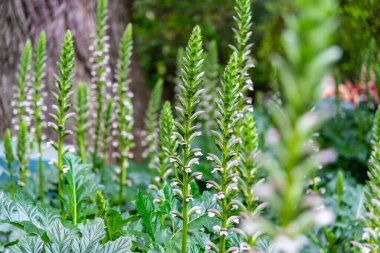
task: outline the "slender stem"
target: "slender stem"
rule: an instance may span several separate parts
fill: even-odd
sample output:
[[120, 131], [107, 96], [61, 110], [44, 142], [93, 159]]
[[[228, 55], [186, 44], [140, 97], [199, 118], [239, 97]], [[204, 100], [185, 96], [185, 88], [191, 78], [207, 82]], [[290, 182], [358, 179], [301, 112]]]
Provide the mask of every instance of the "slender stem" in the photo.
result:
[[10, 168], [9, 173], [9, 188], [11, 196], [11, 199], [14, 200], [14, 187], [13, 176], [12, 167], [8, 167]]
[[84, 141], [83, 136], [80, 136], [79, 139], [79, 150], [80, 148], [79, 152], [83, 163], [87, 163], [87, 156], [86, 154]]
[[183, 219], [182, 238], [182, 253], [186, 253], [187, 251], [187, 240], [188, 224], [189, 220], [188, 219], [188, 204], [186, 200], [186, 198], [188, 194], [188, 185], [187, 178], [188, 176], [186, 172], [184, 172], [183, 177], [183, 193], [184, 197], [183, 210]]
[[38, 163], [39, 181], [39, 186], [40, 200], [43, 204], [44, 202], [44, 179], [43, 170], [42, 153], [42, 144], [40, 139], [38, 142], [38, 150], [39, 156]]
[[119, 202], [120, 208], [122, 208], [124, 197], [123, 199], [124, 183], [126, 176], [126, 170], [124, 162], [125, 164], [125, 159], [122, 155], [120, 159], [120, 166], [121, 172], [120, 170], [119, 185]]
[[[72, 211], [74, 211], [73, 215], [72, 219], [73, 217], [73, 225], [76, 226], [77, 224], [77, 196], [76, 194], [77, 190], [74, 182], [72, 189], [72, 193], [73, 197], [74, 204], [73, 202], [74, 210]], [[74, 175], [74, 173], [70, 174], [72, 175], [72, 181], [75, 182]]]
[[64, 213], [63, 206], [63, 201], [62, 203], [63, 195], [63, 175], [62, 171], [63, 167], [63, 152], [62, 135], [60, 130], [58, 133], [58, 146], [57, 144], [58, 150], [58, 158], [57, 162], [58, 176], [58, 185], [59, 203], [59, 207], [61, 211], [61, 212], [62, 217]]
[[[183, 167], [183, 169], [183, 201], [183, 206], [182, 215], [183, 219], [182, 238], [182, 253], [186, 253], [187, 251], [187, 241], [188, 225], [189, 221], [188, 212], [188, 208], [187, 195], [189, 194], [188, 181], [188, 177], [187, 173]], [[184, 139], [186, 144], [183, 151], [183, 164], [185, 167], [188, 162], [189, 153], [189, 149], [190, 149], [188, 140], [189, 140], [190, 120], [190, 118], [186, 118], [185, 122], [185, 126]], [[190, 107], [188, 104], [188, 108]]]
[[[223, 170], [221, 174], [221, 190], [224, 194], [225, 195], [222, 201], [222, 214], [221, 212], [222, 218], [222, 224], [221, 228], [223, 228], [227, 229], [228, 210], [227, 207], [227, 196], [226, 192], [227, 184], [227, 169], [228, 149], [228, 132], [224, 132], [223, 148], [222, 159], [222, 166]], [[226, 240], [226, 236], [221, 234], [220, 241], [219, 253], [224, 253], [225, 251]]]

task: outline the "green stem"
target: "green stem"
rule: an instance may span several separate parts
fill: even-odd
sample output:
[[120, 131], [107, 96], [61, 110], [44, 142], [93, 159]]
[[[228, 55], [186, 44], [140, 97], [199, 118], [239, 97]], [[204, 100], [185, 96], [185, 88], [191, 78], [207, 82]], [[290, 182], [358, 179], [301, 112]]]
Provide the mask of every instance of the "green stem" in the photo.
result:
[[83, 163], [87, 163], [87, 158], [86, 154], [84, 140], [82, 135], [80, 138], [79, 136], [79, 150], [80, 148], [79, 152]]
[[10, 168], [9, 173], [9, 188], [11, 196], [11, 199], [14, 200], [14, 187], [13, 176], [12, 167], [8, 167]]
[[[188, 208], [187, 195], [189, 194], [188, 181], [188, 175], [183, 166], [183, 192], [182, 190], [183, 196], [183, 206], [182, 215], [183, 219], [182, 238], [182, 253], [186, 253], [187, 251], [187, 241], [188, 225], [189, 221], [188, 212]], [[189, 134], [188, 134], [190, 130], [190, 118], [186, 118], [185, 122], [185, 126], [184, 139], [186, 144], [185, 145], [183, 152], [183, 163], [184, 167], [188, 163], [189, 151], [190, 147], [189, 146]], [[188, 108], [190, 107], [189, 105]]]
[[62, 136], [61, 131], [60, 130], [58, 133], [58, 146], [57, 144], [58, 150], [58, 158], [57, 162], [58, 176], [58, 187], [59, 203], [59, 207], [61, 211], [61, 215], [62, 217], [64, 213], [63, 204], [63, 175], [62, 171], [63, 167], [63, 147], [61, 135]]
[[77, 197], [76, 192], [77, 192], [75, 184], [74, 173], [70, 174], [72, 175], [72, 179], [73, 185], [72, 189], [73, 203], [74, 201], [73, 205], [74, 209], [73, 207], [73, 218], [72, 216], [73, 221], [73, 225], [76, 226], [77, 224]]
[[182, 238], [182, 253], [186, 253], [187, 251], [187, 240], [188, 222], [189, 222], [188, 215], [188, 204], [186, 200], [188, 193], [188, 185], [187, 178], [188, 176], [186, 172], [184, 170], [183, 179], [183, 193], [184, 197], [183, 210], [183, 215], [182, 213], [183, 219]]
[[120, 208], [122, 208], [124, 197], [123, 199], [124, 183], [126, 176], [126, 170], [124, 162], [125, 158], [122, 156], [121, 155], [120, 165], [121, 173], [120, 171], [119, 184], [119, 204]]
[[42, 153], [42, 145], [41, 140], [39, 140], [38, 145], [38, 150], [39, 156], [38, 163], [39, 181], [39, 186], [40, 200], [43, 204], [45, 202], [44, 199], [44, 179], [43, 170]]

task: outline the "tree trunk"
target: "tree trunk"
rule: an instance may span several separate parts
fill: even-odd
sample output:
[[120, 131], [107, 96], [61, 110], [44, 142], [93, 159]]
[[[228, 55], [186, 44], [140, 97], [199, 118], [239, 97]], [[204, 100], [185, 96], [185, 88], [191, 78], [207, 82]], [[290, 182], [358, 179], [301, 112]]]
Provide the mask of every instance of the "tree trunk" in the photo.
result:
[[[5, 128], [10, 127], [12, 111], [11, 105], [14, 89], [17, 85], [15, 77], [21, 51], [27, 38], [31, 38], [34, 43], [40, 32], [45, 29], [47, 37], [47, 70], [46, 87], [48, 94], [55, 89], [53, 75], [56, 71], [56, 64], [60, 48], [66, 29], [70, 29], [73, 33], [76, 53], [75, 84], [80, 80], [90, 81], [90, 69], [89, 60], [91, 53], [89, 49], [95, 29], [96, 11], [96, 1], [92, 0], [0, 0], [0, 7], [0, 61], [2, 65], [0, 69], [0, 136], [4, 134]], [[113, 70], [117, 61], [119, 41], [126, 25], [131, 19], [132, 0], [109, 1], [109, 32], [111, 45], [110, 50], [110, 61]], [[131, 89], [134, 94], [135, 122], [135, 136], [137, 146], [135, 150], [135, 155], [139, 159], [141, 151], [139, 130], [143, 128], [142, 116], [146, 107], [149, 90], [145, 84], [145, 79], [141, 70], [135, 53], [134, 52], [131, 75]], [[49, 106], [52, 101], [50, 96], [46, 101]]]

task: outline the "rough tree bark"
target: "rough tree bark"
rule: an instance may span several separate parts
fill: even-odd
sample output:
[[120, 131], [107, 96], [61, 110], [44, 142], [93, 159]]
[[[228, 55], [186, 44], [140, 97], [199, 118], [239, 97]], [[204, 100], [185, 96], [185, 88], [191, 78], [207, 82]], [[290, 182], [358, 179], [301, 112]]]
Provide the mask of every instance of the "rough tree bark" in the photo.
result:
[[[48, 92], [55, 89], [53, 75], [56, 71], [56, 63], [60, 47], [66, 29], [70, 29], [74, 35], [76, 54], [75, 83], [79, 80], [90, 81], [90, 67], [89, 63], [90, 53], [89, 48], [95, 28], [96, 0], [0, 0], [0, 60], [1, 64], [0, 71], [0, 137], [4, 134], [5, 128], [10, 127], [11, 121], [11, 101], [16, 83], [15, 77], [20, 53], [27, 38], [31, 38], [35, 42], [41, 30], [45, 30], [47, 35], [47, 48], [48, 52], [46, 85]], [[118, 53], [118, 43], [126, 25], [131, 19], [132, 0], [125, 0], [121, 1], [109, 1], [109, 23], [111, 66], [115, 66]], [[136, 54], [134, 54], [131, 75], [131, 89], [134, 94], [135, 122], [135, 133], [137, 145], [135, 152], [135, 156], [139, 159], [141, 151], [139, 130], [143, 128], [142, 114], [144, 116], [149, 90], [145, 84], [145, 79], [140, 68]]]

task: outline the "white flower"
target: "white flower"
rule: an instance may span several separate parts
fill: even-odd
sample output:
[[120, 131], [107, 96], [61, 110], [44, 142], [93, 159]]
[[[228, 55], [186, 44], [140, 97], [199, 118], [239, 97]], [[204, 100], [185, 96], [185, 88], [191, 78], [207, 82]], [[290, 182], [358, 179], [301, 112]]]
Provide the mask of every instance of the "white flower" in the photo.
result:
[[213, 188], [213, 185], [210, 183], [206, 183], [206, 188], [208, 189]]
[[202, 152], [198, 151], [193, 154], [196, 156], [202, 156], [203, 155]]
[[53, 142], [54, 141], [49, 141], [46, 143], [46, 147], [48, 147], [52, 146]]
[[228, 236], [228, 233], [226, 229], [221, 229], [220, 232], [220, 236]]
[[19, 180], [18, 182], [17, 182], [19, 186], [24, 187], [25, 185], [25, 183]]
[[57, 161], [55, 159], [51, 159], [48, 163], [50, 165], [54, 165]]
[[196, 176], [195, 178], [198, 180], [201, 180], [202, 178], [202, 174], [201, 173], [197, 175]]
[[185, 168], [185, 172], [187, 173], [191, 173], [191, 168], [187, 166]]
[[158, 176], [156, 176], [155, 179], [156, 182], [160, 182], [161, 178]]
[[220, 200], [224, 199], [225, 197], [224, 193], [223, 192], [219, 192], [216, 194], [214, 194], [214, 198]]
[[71, 153], [75, 153], [76, 152], [75, 147], [71, 146], [68, 151]]
[[362, 236], [362, 240], [365, 240], [366, 241], [370, 239], [370, 237], [369, 233], [365, 232], [364, 232]]
[[66, 174], [68, 172], [69, 168], [68, 166], [63, 166], [62, 169], [63, 174]]
[[208, 215], [208, 217], [215, 217], [215, 213], [214, 212], [210, 212], [209, 210]]
[[235, 224], [239, 224], [239, 218], [238, 217], [233, 220], [233, 221]]
[[178, 181], [173, 181], [169, 184], [173, 187], [175, 186], [178, 185]]
[[211, 250], [211, 246], [208, 244], [206, 244], [205, 247], [206, 250]]
[[215, 173], [219, 171], [221, 171], [223, 170], [219, 167], [215, 167], [212, 171], [211, 173]]
[[217, 225], [213, 226], [214, 233], [215, 232], [219, 232], [221, 229], [222, 228], [218, 225]]
[[170, 212], [170, 213], [173, 218], [177, 217], [177, 212], [173, 211]]
[[194, 200], [192, 195], [188, 195], [186, 198], [186, 202], [194, 201]]
[[362, 246], [364, 247], [361, 248], [361, 252], [364, 253], [370, 253], [371, 251], [371, 249], [367, 247]]
[[238, 209], [238, 205], [234, 204], [233, 204], [231, 209], [233, 210], [237, 210]]

